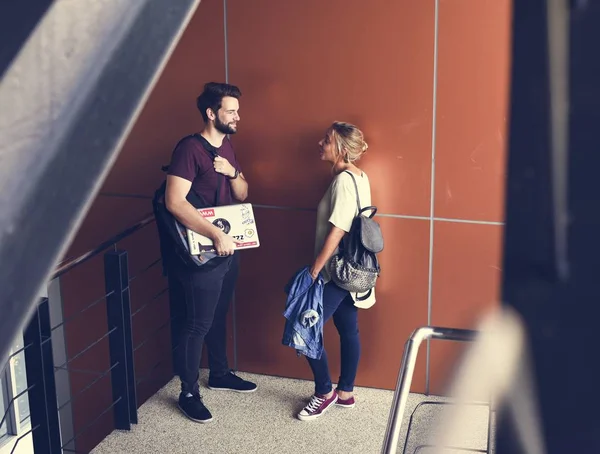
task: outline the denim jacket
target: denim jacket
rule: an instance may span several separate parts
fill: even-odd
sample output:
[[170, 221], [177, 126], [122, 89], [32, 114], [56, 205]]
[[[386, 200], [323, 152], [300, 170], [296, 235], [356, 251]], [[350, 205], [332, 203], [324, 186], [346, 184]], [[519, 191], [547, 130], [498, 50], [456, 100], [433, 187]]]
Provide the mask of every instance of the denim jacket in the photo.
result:
[[287, 285], [285, 290], [287, 294], [286, 308], [283, 314], [286, 319], [282, 343], [296, 349], [298, 355], [302, 354], [312, 359], [320, 359], [323, 351], [323, 296], [324, 280], [320, 274], [313, 283], [308, 267], [304, 267], [295, 274]]

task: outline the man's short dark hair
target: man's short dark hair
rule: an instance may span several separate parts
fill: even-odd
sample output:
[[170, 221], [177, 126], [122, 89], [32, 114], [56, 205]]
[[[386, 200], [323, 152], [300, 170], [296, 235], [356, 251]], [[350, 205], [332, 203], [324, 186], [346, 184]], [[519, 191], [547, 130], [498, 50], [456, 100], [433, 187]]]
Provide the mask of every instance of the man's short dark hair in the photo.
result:
[[236, 86], [224, 83], [210, 82], [204, 85], [204, 90], [201, 95], [197, 99], [197, 106], [206, 124], [208, 121], [208, 116], [206, 112], [207, 108], [211, 108], [215, 114], [216, 114], [221, 107], [223, 97], [233, 97], [237, 99], [241, 97], [241, 90]]

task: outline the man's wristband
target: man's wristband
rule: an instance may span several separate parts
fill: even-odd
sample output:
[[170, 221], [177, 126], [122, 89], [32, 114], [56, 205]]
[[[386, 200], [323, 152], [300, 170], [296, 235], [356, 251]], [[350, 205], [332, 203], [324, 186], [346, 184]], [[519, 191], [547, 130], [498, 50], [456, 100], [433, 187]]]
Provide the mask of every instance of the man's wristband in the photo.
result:
[[227, 177], [231, 180], [235, 180], [234, 179], [238, 178], [239, 174], [240, 173], [238, 169], [235, 169], [235, 171], [234, 176], [229, 176]]

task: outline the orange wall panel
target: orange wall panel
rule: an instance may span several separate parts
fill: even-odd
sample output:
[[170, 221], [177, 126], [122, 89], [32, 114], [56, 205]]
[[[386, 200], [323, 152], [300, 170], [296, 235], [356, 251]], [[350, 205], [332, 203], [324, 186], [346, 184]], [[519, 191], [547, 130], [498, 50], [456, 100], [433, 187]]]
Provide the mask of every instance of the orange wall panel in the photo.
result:
[[120, 197], [111, 197], [99, 195], [95, 200], [87, 213], [79, 231], [69, 247], [66, 257], [74, 258], [98, 246], [98, 245], [143, 219], [152, 212], [151, 201], [143, 199]]
[[438, 70], [437, 97], [436, 153], [435, 211], [436, 217], [492, 221], [502, 221], [504, 210], [504, 190], [506, 175], [506, 155], [509, 93], [510, 29], [511, 0], [482, 1], [478, 0], [441, 0], [439, 5]]
[[366, 171], [372, 173], [374, 196], [382, 212], [425, 216], [429, 211], [434, 30], [434, 2], [390, 1], [374, 0], [367, 4], [359, 0], [340, 0], [289, 2], [270, 0], [229, 0], [227, 4], [229, 70], [230, 80], [242, 88], [240, 129], [235, 143], [240, 154], [245, 155], [245, 172], [251, 183], [251, 196], [254, 203], [295, 207], [314, 208], [325, 190], [329, 176], [327, 166], [319, 163], [316, 143], [334, 120], [354, 122], [364, 129], [370, 148], [363, 162]]
[[[476, 329], [481, 316], [499, 305], [501, 274], [502, 226], [436, 221], [434, 232], [433, 276], [432, 285], [432, 322], [433, 326]], [[455, 360], [464, 349], [460, 344], [446, 341], [431, 341], [431, 391], [436, 394], [443, 394], [453, 370]]]
[[[437, 218], [457, 219], [461, 223], [435, 222], [434, 234], [431, 319], [435, 326], [474, 328], [482, 314], [500, 305], [501, 257], [504, 211], [510, 63], [511, 0], [484, 2], [477, 0], [439, 0], [438, 63], [434, 212]], [[435, 341], [431, 345], [430, 372], [431, 392], [443, 395], [464, 345]], [[478, 224], [471, 221], [483, 221], [491, 224]]]

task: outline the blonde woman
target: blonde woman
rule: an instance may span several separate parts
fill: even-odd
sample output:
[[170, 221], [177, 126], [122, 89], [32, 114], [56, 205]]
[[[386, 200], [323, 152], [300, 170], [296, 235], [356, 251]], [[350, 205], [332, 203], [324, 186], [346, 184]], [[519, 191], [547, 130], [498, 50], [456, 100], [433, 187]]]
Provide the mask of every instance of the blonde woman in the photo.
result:
[[[356, 163], [366, 151], [368, 147], [360, 130], [350, 123], [335, 122], [326, 132], [324, 137], [319, 143], [321, 160], [330, 163], [332, 167], [333, 179], [318, 207], [316, 233], [316, 257], [310, 271], [314, 280], [320, 273], [326, 283], [323, 296], [323, 324], [332, 318], [340, 336], [341, 348], [341, 372], [336, 389], [333, 390], [325, 348], [320, 359], [307, 359], [313, 372], [315, 384], [315, 392], [306, 407], [298, 414], [298, 418], [304, 421], [316, 419], [334, 405], [351, 409], [355, 404], [353, 391], [361, 350], [358, 325], [358, 310], [352, 295], [331, 281], [327, 267], [328, 262], [337, 251], [340, 243], [345, 234], [350, 231], [353, 220], [358, 213], [357, 200], [357, 187], [362, 206], [371, 206], [371, 194], [369, 180], [365, 172], [358, 168]], [[364, 301], [360, 304], [370, 305], [374, 301]], [[374, 299], [374, 291], [369, 298]]]

